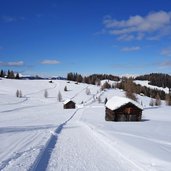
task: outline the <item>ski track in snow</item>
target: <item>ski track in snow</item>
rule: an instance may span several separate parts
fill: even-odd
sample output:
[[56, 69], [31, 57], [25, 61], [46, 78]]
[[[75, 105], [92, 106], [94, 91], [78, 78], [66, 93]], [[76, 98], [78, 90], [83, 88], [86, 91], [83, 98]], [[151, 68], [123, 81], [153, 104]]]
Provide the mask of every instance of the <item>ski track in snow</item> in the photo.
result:
[[171, 146], [171, 142], [164, 141], [160, 140], [158, 140], [151, 138], [137, 135], [127, 133], [114, 131], [115, 134], [124, 135], [124, 136], [128, 136], [136, 138], [142, 139], [156, 143], [163, 145], [166, 145]]
[[[80, 109], [79, 107], [72, 115], [70, 118], [69, 118], [64, 122], [58, 126], [52, 134], [45, 146], [41, 151], [36, 159], [34, 163], [29, 169], [29, 171], [36, 171], [38, 170], [45, 171], [48, 166], [49, 161], [51, 156], [51, 154], [57, 143], [58, 137], [61, 133], [63, 128], [76, 114]], [[90, 86], [86, 86], [88, 87], [83, 88], [80, 92], [76, 93], [71, 99], [73, 99], [77, 96], [87, 88]]]
[[[49, 90], [54, 89], [58, 86], [56, 85], [58, 84], [54, 83], [54, 86], [46, 89], [44, 89], [37, 91], [26, 94], [25, 95], [23, 98], [22, 96], [22, 100], [18, 102], [12, 103], [3, 103], [0, 105], [12, 105], [21, 104], [27, 101], [28, 101], [29, 97], [26, 97], [30, 95], [36, 95], [34, 94], [40, 93], [46, 90]], [[23, 99], [24, 97], [24, 101]], [[4, 95], [5, 95], [5, 94], [4, 93]]]
[[[21, 110], [31, 108], [43, 106], [45, 105], [36, 105], [34, 106], [30, 106], [20, 107], [8, 110], [0, 111], [0, 113], [5, 113]], [[39, 91], [34, 92], [24, 95], [26, 96], [36, 94], [44, 91], [47, 90], [55, 89], [57, 86], [56, 82], [55, 84], [54, 82], [54, 86], [49, 88], [43, 89]], [[22, 97], [25, 98], [25, 99], [19, 102], [15, 103], [11, 103], [1, 104], [4, 105], [12, 105], [21, 104], [29, 100], [29, 97]], [[49, 105], [48, 103], [47, 105]]]
[[[60, 144], [56, 143], [55, 149], [52, 154], [51, 161], [47, 170], [60, 170], [58, 171], [67, 170], [80, 170], [80, 169], [84, 171], [89, 170], [94, 171], [105, 170], [106, 166], [113, 170], [117, 170], [144, 171], [143, 168], [125, 156], [115, 148], [115, 143], [108, 142], [101, 136], [96, 132], [92, 130], [89, 126], [82, 122], [78, 120], [81, 116], [84, 109], [84, 107], [80, 113], [81, 114], [75, 113], [69, 121], [61, 127], [64, 128], [63, 133], [59, 135], [59, 143]], [[71, 133], [64, 136], [62, 135], [69, 130], [72, 129]], [[76, 164], [78, 159], [82, 163], [81, 166]], [[81, 146], [79, 145], [84, 146], [83, 149], [77, 147]], [[41, 169], [40, 167], [33, 170], [33, 171]], [[93, 159], [97, 158], [98, 162]], [[67, 157], [64, 160], [63, 156]], [[81, 138], [82, 135], [85, 138]], [[125, 170], [125, 165], [127, 166]], [[91, 151], [92, 149], [93, 147], [93, 151]], [[102, 164], [98, 164], [101, 162]]]
[[[93, 129], [86, 124], [85, 123], [81, 123], [84, 124], [87, 128], [88, 130], [89, 128], [90, 133], [91, 131], [94, 136], [95, 137], [100, 141], [98, 142], [104, 144], [104, 146], [108, 146], [110, 148], [114, 155], [112, 157], [115, 158], [117, 157], [115, 155], [118, 154], [119, 158], [123, 159], [125, 163], [129, 164], [127, 165], [132, 165], [131, 168], [131, 170], [144, 171], [144, 169], [133, 161], [127, 157], [118, 150], [117, 149], [116, 147], [115, 149], [115, 143], [117, 142], [113, 142], [108, 139], [106, 139], [106, 136], [104, 140], [104, 136], [103, 136]], [[128, 169], [127, 167], [126, 171]]]
[[8, 110], [0, 111], [0, 113], [7, 113], [17, 111], [23, 110], [31, 108], [35, 108], [43, 106], [47, 106], [51, 104], [55, 104], [55, 102], [51, 103], [40, 105], [28, 106], [20, 107]]
[[14, 163], [12, 162], [16, 162], [16, 160], [27, 153], [36, 149], [38, 149], [41, 147], [32, 147], [27, 150], [25, 150], [25, 146], [26, 147], [34, 141], [36, 140], [39, 135], [37, 132], [33, 135], [31, 135], [27, 136], [27, 134], [24, 138], [23, 136], [22, 139], [19, 139], [16, 141], [8, 148], [6, 153], [7, 153], [15, 149], [17, 149], [17, 147], [20, 147], [19, 150], [16, 150], [20, 152], [14, 152], [11, 157], [10, 157], [4, 161], [1, 162], [0, 166], [0, 170], [4, 169], [10, 165]]
[[[37, 158], [36, 159], [34, 163], [29, 169], [29, 171], [35, 171], [39, 170], [44, 171], [47, 169], [50, 158], [53, 151], [53, 150], [57, 144], [58, 138], [58, 137], [61, 133], [63, 129], [64, 126], [67, 125], [68, 122], [72, 120], [72, 119], [77, 113], [81, 108], [79, 108], [72, 114], [73, 115], [64, 122], [58, 126], [52, 134], [45, 146], [41, 151]], [[74, 95], [71, 99], [73, 99], [77, 96], [87, 88], [90, 86], [88, 86], [86, 87], [79, 92]], [[91, 102], [92, 104], [95, 100], [94, 101], [94, 96], [98, 94], [97, 92], [95, 95], [94, 95], [89, 99], [88, 99], [86, 103], [92, 100], [92, 102]], [[87, 103], [86, 106], [88, 105]]]
[[29, 171], [37, 171], [42, 170], [40, 171], [45, 171], [48, 165], [51, 155], [52, 152], [54, 148], [57, 143], [58, 137], [62, 131], [63, 127], [72, 119], [79, 109], [77, 109], [69, 119], [68, 119], [63, 123], [58, 126], [52, 134], [50, 138], [45, 146], [38, 156], [34, 163], [30, 168]]
[[[23, 100], [22, 100], [18, 102], [12, 103], [3, 103], [0, 105], [6, 105], [4, 106], [9, 105], [13, 105], [20, 104], [25, 102], [30, 98], [26, 97], [22, 97]], [[23, 98], [24, 98], [25, 99], [23, 99]]]

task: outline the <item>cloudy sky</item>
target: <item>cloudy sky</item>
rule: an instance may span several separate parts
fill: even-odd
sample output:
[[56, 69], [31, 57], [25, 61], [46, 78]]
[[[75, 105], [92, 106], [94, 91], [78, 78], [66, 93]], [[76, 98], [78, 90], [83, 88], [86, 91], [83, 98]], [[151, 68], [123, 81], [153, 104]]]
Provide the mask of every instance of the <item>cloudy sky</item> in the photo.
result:
[[117, 1], [113, 0], [26, 0], [0, 0], [0, 68], [5, 70], [10, 69], [26, 74], [55, 75], [60, 75], [64, 76], [69, 72], [78, 72], [86, 75], [93, 73], [107, 73], [119, 75], [130, 74], [141, 74], [154, 72], [171, 73], [171, 0], [121, 0]]

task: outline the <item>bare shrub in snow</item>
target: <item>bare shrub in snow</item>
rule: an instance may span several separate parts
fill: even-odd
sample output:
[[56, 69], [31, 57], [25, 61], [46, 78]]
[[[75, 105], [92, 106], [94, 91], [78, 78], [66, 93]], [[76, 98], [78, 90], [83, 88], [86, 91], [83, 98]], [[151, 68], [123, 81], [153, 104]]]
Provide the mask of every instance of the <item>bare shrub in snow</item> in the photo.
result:
[[91, 93], [89, 88], [86, 88], [86, 94], [88, 95], [92, 94]]
[[167, 94], [165, 99], [166, 105], [171, 106], [171, 95], [169, 94]]
[[99, 104], [100, 102], [101, 104], [101, 97], [99, 95], [97, 99]]
[[151, 98], [149, 105], [150, 106], [154, 106], [154, 100]]
[[161, 104], [161, 100], [159, 95], [158, 93], [156, 97], [155, 104], [156, 106], [160, 106]]

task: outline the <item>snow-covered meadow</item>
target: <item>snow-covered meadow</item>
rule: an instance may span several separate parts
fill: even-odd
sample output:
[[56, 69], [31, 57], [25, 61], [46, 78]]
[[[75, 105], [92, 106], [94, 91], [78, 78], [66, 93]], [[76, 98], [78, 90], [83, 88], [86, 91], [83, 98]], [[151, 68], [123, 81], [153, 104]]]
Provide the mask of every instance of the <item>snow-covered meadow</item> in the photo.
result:
[[[142, 122], [105, 122], [105, 111], [104, 102], [105, 98], [110, 98], [115, 95], [120, 96], [124, 96], [123, 90], [113, 89], [100, 92], [100, 87], [86, 84], [56, 80], [51, 83], [47, 80], [17, 80], [1, 79], [0, 83], [0, 170], [8, 171], [29, 170], [46, 170], [63, 171], [67, 170], [86, 171], [114, 170], [123, 171], [129, 170], [142, 171], [170, 171], [171, 165], [171, 108], [164, 105], [164, 101], [160, 107], [149, 107], [150, 98], [143, 96], [138, 96], [139, 102], [142, 102], [144, 107]], [[70, 99], [76, 102], [77, 109], [63, 109], [63, 104], [57, 100], [57, 95], [60, 90], [63, 100]], [[22, 90], [23, 98], [16, 98], [16, 90]], [[91, 95], [86, 95], [86, 89], [90, 89]], [[46, 89], [48, 93], [48, 98], [43, 97]], [[95, 98], [100, 96], [101, 103]], [[64, 86], [67, 86], [68, 91], [64, 91]]]

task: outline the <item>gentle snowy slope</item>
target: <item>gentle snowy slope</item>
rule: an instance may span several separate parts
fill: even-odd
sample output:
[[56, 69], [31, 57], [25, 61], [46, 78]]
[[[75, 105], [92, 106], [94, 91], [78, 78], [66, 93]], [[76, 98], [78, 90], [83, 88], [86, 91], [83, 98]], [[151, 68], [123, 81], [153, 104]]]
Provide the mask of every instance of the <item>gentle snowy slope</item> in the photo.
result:
[[165, 93], [169, 93], [169, 88], [165, 87], [167, 88], [165, 88], [154, 86], [149, 84], [149, 81], [136, 80], [135, 82], [134, 80], [135, 83], [141, 85], [141, 86], [145, 86], [152, 89], [156, 89], [164, 91]]
[[[97, 171], [103, 170], [136, 171], [170, 171], [171, 165], [171, 107], [166, 107], [163, 102], [162, 107], [149, 107], [150, 98], [143, 96], [138, 96], [139, 100], [144, 105], [143, 118], [143, 122], [107, 122], [104, 120], [105, 114], [104, 102], [105, 98], [110, 98], [115, 95], [120, 96], [124, 96], [123, 90], [112, 89], [100, 93], [100, 87], [86, 84], [75, 84], [75, 82], [71, 82], [56, 80], [51, 83], [46, 80], [11, 80], [1, 79], [0, 84], [0, 170], [9, 171], [28, 170], [32, 171], [39, 170], [52, 170], [57, 171], [74, 170], [78, 171], [82, 170]], [[60, 90], [63, 100], [72, 99], [77, 103], [77, 109], [64, 110], [62, 102], [57, 102], [57, 95]], [[23, 98], [15, 98], [16, 89], [21, 89], [24, 96]], [[44, 98], [44, 91], [48, 90], [48, 98]], [[85, 93], [88, 87], [91, 92], [90, 96]], [[97, 96], [101, 96], [102, 103], [98, 103]], [[67, 86], [68, 91], [64, 91], [64, 86]]]

